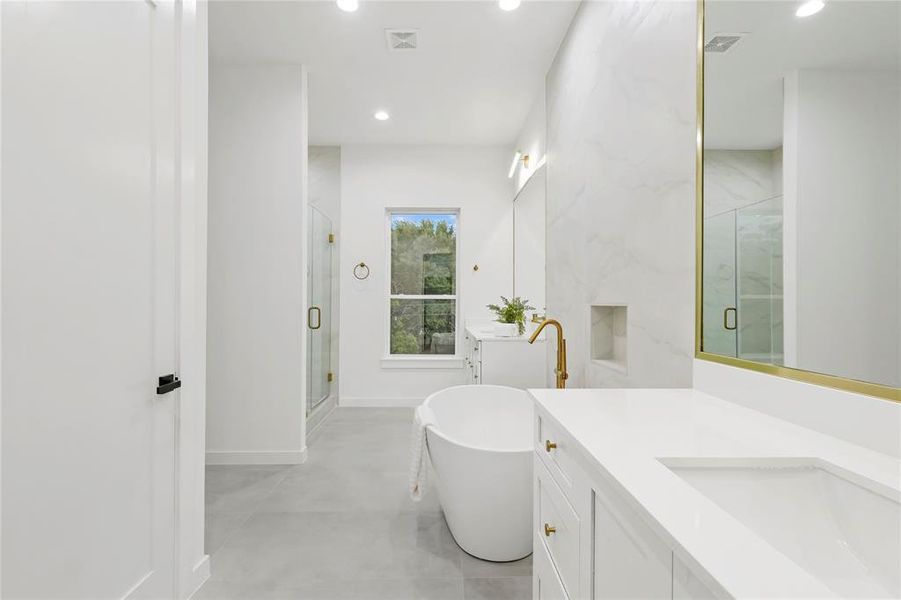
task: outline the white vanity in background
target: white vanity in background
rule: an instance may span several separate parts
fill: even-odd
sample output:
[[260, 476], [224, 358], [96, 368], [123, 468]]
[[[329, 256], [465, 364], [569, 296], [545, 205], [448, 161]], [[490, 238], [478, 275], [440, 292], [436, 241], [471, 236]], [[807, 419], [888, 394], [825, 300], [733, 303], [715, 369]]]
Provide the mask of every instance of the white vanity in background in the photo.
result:
[[535, 399], [533, 598], [539, 600], [626, 598], [897, 597], [901, 594], [901, 556], [897, 532], [901, 531], [901, 461], [896, 459], [693, 390], [582, 390], [529, 390]]
[[494, 335], [492, 325], [470, 325], [465, 328], [464, 339], [464, 363], [466, 384], [483, 384], [504, 385], [524, 389], [532, 387], [538, 388], [546, 386], [547, 363], [545, 337], [543, 333], [533, 344], [528, 344], [529, 328], [524, 336], [506, 337]]

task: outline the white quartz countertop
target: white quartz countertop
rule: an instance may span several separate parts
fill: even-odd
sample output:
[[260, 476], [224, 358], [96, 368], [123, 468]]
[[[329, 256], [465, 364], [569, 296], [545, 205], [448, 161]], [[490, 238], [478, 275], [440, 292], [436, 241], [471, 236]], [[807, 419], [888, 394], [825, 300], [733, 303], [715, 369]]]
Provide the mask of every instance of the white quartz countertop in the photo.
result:
[[837, 596], [829, 588], [664, 465], [660, 459], [697, 458], [773, 458], [782, 457], [819, 459], [877, 483], [898, 497], [901, 461], [893, 458], [694, 390], [682, 389], [574, 389], [570, 390], [529, 390], [541, 408], [576, 440], [583, 460], [598, 470], [601, 477], [619, 491], [642, 518], [710, 588], [737, 598], [821, 598]]
[[[509, 336], [499, 336], [495, 334], [491, 325], [481, 326], [468, 326], [466, 329], [474, 339], [481, 341], [518, 342], [523, 342], [527, 343], [533, 330], [527, 323], [525, 335]], [[543, 332], [535, 342], [543, 342], [545, 338], [545, 333]]]

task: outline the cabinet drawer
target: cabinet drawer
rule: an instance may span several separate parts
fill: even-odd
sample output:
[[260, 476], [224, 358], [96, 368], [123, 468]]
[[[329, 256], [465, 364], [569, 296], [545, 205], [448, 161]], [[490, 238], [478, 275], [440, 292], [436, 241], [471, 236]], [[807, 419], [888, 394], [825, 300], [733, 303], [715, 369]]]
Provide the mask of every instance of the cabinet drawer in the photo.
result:
[[571, 597], [578, 597], [580, 558], [580, 519], [546, 469], [538, 462], [536, 466], [537, 503], [536, 512], [536, 536], [540, 539], [560, 577], [564, 588]]
[[534, 540], [533, 567], [534, 574], [533, 581], [533, 600], [569, 600], [555, 567], [553, 565], [543, 541], [537, 535]]
[[581, 471], [574, 461], [573, 454], [575, 449], [571, 447], [568, 437], [561, 434], [559, 429], [539, 412], [536, 412], [536, 423], [534, 429], [536, 436], [535, 444], [536, 452], [567, 495], [572, 499], [571, 493], [573, 489], [575, 480], [581, 476]]

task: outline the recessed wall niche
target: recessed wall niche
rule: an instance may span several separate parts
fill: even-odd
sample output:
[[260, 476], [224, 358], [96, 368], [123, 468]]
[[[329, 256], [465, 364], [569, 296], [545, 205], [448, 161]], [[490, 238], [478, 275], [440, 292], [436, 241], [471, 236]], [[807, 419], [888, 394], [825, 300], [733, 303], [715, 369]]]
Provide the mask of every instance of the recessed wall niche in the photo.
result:
[[628, 310], [627, 305], [592, 305], [591, 310], [591, 358], [608, 366], [623, 371], [627, 369], [627, 354]]

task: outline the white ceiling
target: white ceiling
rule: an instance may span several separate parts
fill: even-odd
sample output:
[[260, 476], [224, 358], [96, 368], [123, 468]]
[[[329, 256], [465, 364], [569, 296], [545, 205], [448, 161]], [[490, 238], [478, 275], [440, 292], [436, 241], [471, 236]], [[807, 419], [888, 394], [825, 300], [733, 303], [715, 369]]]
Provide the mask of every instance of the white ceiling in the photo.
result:
[[705, 53], [705, 147], [721, 149], [771, 149], [782, 145], [782, 77], [793, 69], [899, 69], [901, 48], [901, 2], [882, 0], [826, 0], [826, 7], [819, 13], [807, 18], [797, 18], [794, 13], [801, 1], [782, 1], [714, 0], [707, 3], [705, 36], [707, 41], [721, 33], [748, 33], [726, 53]]
[[[385, 143], [459, 144], [512, 144], [536, 96], [579, 2], [526, 0], [518, 10], [504, 13], [495, 1], [361, 1], [357, 13], [342, 13], [331, 0], [210, 2], [210, 53], [212, 62], [249, 64], [258, 63], [299, 63], [309, 67], [310, 141], [314, 144]], [[419, 30], [419, 50], [404, 52], [388, 51], [385, 29], [411, 28]], [[391, 120], [378, 122], [372, 116], [377, 108], [389, 111]]]

